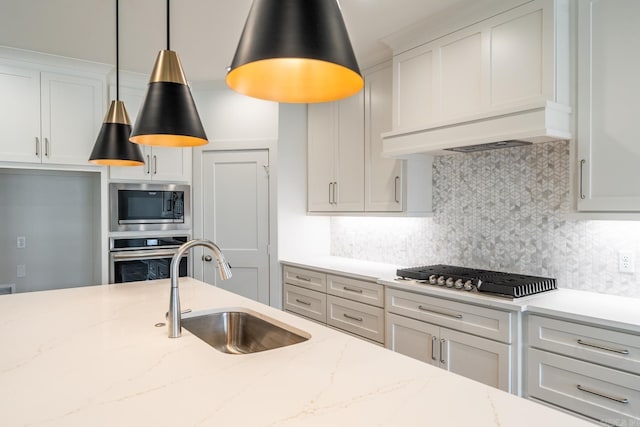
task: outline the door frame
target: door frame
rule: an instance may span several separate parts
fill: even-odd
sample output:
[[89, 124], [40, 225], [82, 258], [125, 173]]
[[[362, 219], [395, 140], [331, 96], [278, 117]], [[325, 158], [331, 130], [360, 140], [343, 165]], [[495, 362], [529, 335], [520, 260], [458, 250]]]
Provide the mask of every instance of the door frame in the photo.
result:
[[[277, 138], [263, 138], [259, 139], [238, 139], [210, 140], [209, 144], [199, 147], [194, 147], [193, 152], [192, 210], [193, 232], [192, 238], [199, 238], [203, 235], [204, 225], [203, 180], [203, 153], [211, 152], [267, 150], [269, 162], [269, 275], [269, 305], [281, 309], [282, 303], [282, 288], [279, 284], [280, 277], [279, 273], [280, 269], [277, 252], [277, 142]], [[202, 257], [204, 250], [200, 247], [193, 248], [192, 265], [193, 277], [199, 280], [203, 280], [203, 270], [201, 265], [194, 261]]]

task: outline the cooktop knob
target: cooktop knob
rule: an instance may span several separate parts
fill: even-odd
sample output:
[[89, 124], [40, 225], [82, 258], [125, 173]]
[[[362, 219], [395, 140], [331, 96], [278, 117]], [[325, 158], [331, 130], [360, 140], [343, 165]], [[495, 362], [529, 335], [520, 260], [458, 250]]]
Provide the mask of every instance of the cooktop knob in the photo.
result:
[[445, 286], [449, 288], [453, 287], [454, 283], [454, 279], [450, 277], [448, 279], [447, 277], [445, 284], [447, 285]]
[[457, 289], [462, 289], [463, 287], [463, 280], [461, 279], [457, 279], [454, 284], [454, 287]]
[[473, 289], [473, 285], [471, 280], [467, 280], [464, 284], [463, 286], [466, 291], [471, 291]]
[[435, 285], [437, 283], [437, 279], [436, 275], [430, 275], [428, 279], [429, 283], [433, 285]]
[[437, 279], [437, 285], [442, 286], [445, 284], [445, 280], [444, 276], [439, 276]]

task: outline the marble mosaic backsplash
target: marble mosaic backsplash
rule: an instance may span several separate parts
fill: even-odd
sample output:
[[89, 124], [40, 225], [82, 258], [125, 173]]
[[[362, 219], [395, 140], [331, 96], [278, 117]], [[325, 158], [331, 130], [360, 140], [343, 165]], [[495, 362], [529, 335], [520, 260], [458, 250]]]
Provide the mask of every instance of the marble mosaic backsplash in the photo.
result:
[[565, 141], [460, 155], [439, 156], [434, 158], [433, 175], [433, 194], [434, 216], [429, 218], [365, 218], [335, 217], [331, 218], [331, 255], [410, 266], [442, 263], [557, 278], [559, 287], [578, 289], [640, 298], [640, 264], [636, 264], [636, 273], [618, 273], [618, 251], [629, 250], [640, 263], [640, 221], [578, 221], [565, 219], [571, 205], [570, 195], [569, 144]]

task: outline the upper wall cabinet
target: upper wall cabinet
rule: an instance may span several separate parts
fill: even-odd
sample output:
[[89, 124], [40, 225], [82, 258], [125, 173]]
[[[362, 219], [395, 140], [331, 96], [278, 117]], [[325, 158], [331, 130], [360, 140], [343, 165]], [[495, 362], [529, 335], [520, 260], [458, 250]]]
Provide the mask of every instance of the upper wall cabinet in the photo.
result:
[[640, 211], [640, 130], [636, 122], [640, 116], [640, 85], [637, 80], [640, 73], [640, 58], [637, 54], [640, 50], [640, 3], [636, 0], [601, 1], [587, 0], [579, 2], [579, 34], [578, 151], [578, 211]]
[[39, 67], [0, 59], [0, 92], [4, 98], [0, 106], [0, 161], [77, 165], [87, 166], [89, 156], [101, 125], [105, 107], [105, 79], [98, 74], [77, 72], [71, 73], [50, 71], [51, 67]]
[[442, 36], [430, 42], [394, 55], [393, 67], [393, 130], [384, 135], [384, 153], [396, 156], [419, 152], [444, 154], [446, 149], [514, 139], [536, 142], [570, 138], [569, 77], [569, 0], [535, 0]]
[[399, 160], [383, 156], [381, 133], [391, 129], [392, 73], [390, 63], [371, 68], [365, 72], [365, 87], [363, 92], [346, 99], [335, 102], [308, 105], [308, 212], [390, 213], [420, 215], [431, 211], [431, 157], [419, 155], [407, 160]]
[[353, 96], [336, 102], [313, 104], [308, 105], [308, 210], [324, 212], [341, 211], [364, 211], [364, 112], [363, 93], [361, 92]]
[[[145, 180], [176, 182], [190, 182], [192, 167], [192, 148], [184, 148], [155, 147], [140, 145], [145, 163], [142, 167], [110, 167], [110, 180]], [[124, 103], [133, 126], [137, 117], [138, 112], [146, 94], [146, 81], [133, 82], [125, 79], [120, 86], [120, 98]], [[115, 86], [111, 86], [111, 98], [116, 99]]]

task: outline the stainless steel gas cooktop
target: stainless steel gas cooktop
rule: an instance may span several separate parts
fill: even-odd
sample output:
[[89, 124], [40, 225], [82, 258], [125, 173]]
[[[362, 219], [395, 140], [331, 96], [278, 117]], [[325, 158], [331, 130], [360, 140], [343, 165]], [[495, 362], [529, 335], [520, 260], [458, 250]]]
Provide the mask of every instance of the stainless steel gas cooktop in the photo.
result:
[[510, 298], [518, 298], [557, 289], [556, 279], [550, 278], [500, 272], [446, 265], [432, 265], [409, 268], [398, 269], [396, 273], [400, 280], [414, 280], [421, 283], [467, 291], [483, 293]]

